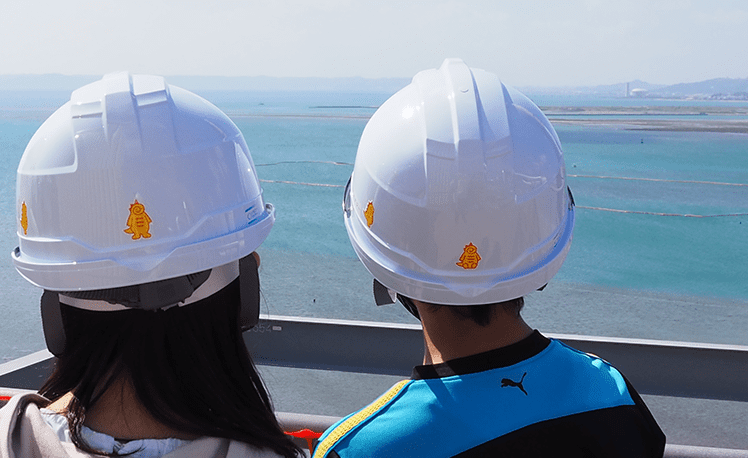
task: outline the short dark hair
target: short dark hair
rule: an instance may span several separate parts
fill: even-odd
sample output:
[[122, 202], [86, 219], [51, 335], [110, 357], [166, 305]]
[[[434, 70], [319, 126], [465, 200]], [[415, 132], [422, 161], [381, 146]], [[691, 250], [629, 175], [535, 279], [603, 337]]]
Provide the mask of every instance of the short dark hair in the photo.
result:
[[488, 304], [464, 306], [446, 306], [442, 305], [441, 307], [447, 307], [452, 314], [461, 319], [468, 319], [481, 326], [486, 326], [490, 324], [498, 308], [502, 308], [505, 312], [518, 317], [524, 305], [524, 300], [522, 296], [518, 298], [496, 303]]
[[86, 409], [96, 404], [101, 394], [119, 377], [124, 376], [131, 382], [140, 401], [153, 417], [167, 426], [186, 433], [226, 438], [273, 450], [284, 457], [301, 456], [301, 451], [281, 429], [274, 414], [269, 396], [245, 346], [239, 325], [239, 283], [238, 278], [216, 294], [187, 306], [154, 311], [132, 310], [113, 312], [99, 312], [84, 310], [61, 304], [62, 319], [67, 339], [65, 352], [57, 360], [54, 372], [39, 393], [54, 401], [68, 392], [75, 394], [67, 415], [73, 442], [80, 449], [94, 453], [80, 435]]
[[[446, 309], [458, 319], [468, 319], [481, 326], [486, 326], [490, 324], [498, 308], [502, 308], [504, 312], [519, 317], [524, 304], [524, 298], [521, 297], [510, 300], [496, 303], [476, 305], [468, 305], [462, 306], [437, 304], [424, 302], [427, 306]], [[418, 311], [411, 299], [398, 293], [397, 297], [403, 306], [414, 316], [420, 320]]]

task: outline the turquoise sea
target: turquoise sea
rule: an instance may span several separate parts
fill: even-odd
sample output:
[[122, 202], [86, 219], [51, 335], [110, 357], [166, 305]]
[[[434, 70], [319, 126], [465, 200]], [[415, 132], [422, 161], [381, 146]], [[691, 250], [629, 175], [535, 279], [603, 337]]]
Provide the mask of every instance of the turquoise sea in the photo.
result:
[[[701, 132], [667, 132], [630, 130], [612, 121], [595, 125], [555, 123], [566, 157], [568, 180], [579, 208], [572, 247], [564, 267], [546, 291], [529, 296], [526, 314], [536, 327], [554, 332], [707, 342], [748, 344], [748, 165], [748, 135]], [[370, 298], [370, 277], [356, 259], [343, 226], [340, 204], [344, 185], [351, 172], [358, 139], [370, 115], [390, 94], [377, 93], [241, 92], [207, 91], [200, 93], [228, 113], [245, 135], [263, 184], [266, 200], [277, 207], [277, 223], [261, 250], [263, 291], [267, 313], [381, 321], [411, 322], [411, 318], [396, 307], [376, 309]], [[28, 141], [39, 126], [69, 95], [62, 92], [0, 92], [0, 251], [9, 254], [16, 244], [14, 171]], [[0, 256], [0, 358], [5, 361], [43, 348], [38, 315], [38, 292], [19, 278], [7, 256]], [[603, 99], [545, 95], [534, 98], [539, 106], [624, 106], [654, 102], [628, 99]], [[660, 101], [656, 104], [710, 104], [691, 101]], [[728, 106], [746, 106], [732, 102], [710, 102]]]
[[[577, 204], [577, 218], [571, 251], [559, 274], [544, 291], [529, 295], [523, 315], [532, 326], [545, 332], [748, 345], [748, 134], [632, 130], [619, 122], [627, 117], [596, 118], [596, 125], [561, 122], [572, 118], [552, 116], [566, 156], [568, 180]], [[264, 311], [271, 314], [412, 323], [416, 322], [400, 306], [376, 307], [371, 297], [371, 278], [355, 257], [342, 222], [341, 200], [344, 186], [351, 172], [359, 137], [369, 117], [390, 94], [378, 93], [242, 92], [206, 91], [199, 93], [226, 111], [244, 133], [263, 185], [265, 199], [276, 206], [277, 221], [269, 237], [260, 249]], [[0, 253], [0, 353], [0, 363], [44, 348], [38, 309], [39, 292], [14, 271], [9, 255], [16, 245], [15, 171], [26, 144], [43, 121], [70, 96], [62, 92], [0, 92]], [[279, 410], [334, 415], [345, 415], [389, 387], [393, 377], [278, 368], [261, 369]], [[708, 444], [707, 439], [725, 446], [748, 447], [744, 430], [748, 406], [742, 403], [647, 396], [646, 400], [671, 439], [680, 444]], [[529, 94], [541, 106], [633, 106], [637, 104], [747, 106], [748, 102], [659, 101]]]

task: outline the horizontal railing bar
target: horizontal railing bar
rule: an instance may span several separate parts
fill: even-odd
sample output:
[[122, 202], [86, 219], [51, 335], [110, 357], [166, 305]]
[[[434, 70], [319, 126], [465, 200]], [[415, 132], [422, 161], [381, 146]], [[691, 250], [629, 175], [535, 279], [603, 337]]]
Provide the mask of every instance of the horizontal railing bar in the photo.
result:
[[[423, 355], [423, 341], [420, 325], [415, 325], [298, 317], [262, 316], [258, 326], [244, 334], [245, 341], [257, 364], [266, 365], [409, 376], [413, 366], [421, 363]], [[748, 346], [557, 334], [546, 334], [577, 349], [598, 355], [619, 368], [642, 394], [648, 394], [748, 402]], [[54, 358], [46, 349], [0, 365], [0, 386], [37, 390], [51, 373]], [[727, 458], [748, 457], [748, 451], [720, 448], [668, 445], [664, 456], [670, 458]], [[286, 431], [305, 429], [321, 432], [339, 419], [334, 417], [293, 413], [277, 413]]]
[[[409, 376], [413, 367], [421, 363], [423, 356], [423, 341], [420, 325], [412, 325], [296, 317], [264, 316], [258, 326], [245, 334], [245, 340], [257, 364], [279, 366]], [[546, 334], [578, 349], [600, 356], [622, 371], [640, 393], [646, 394], [748, 402], [748, 346], [665, 341], [561, 334]]]
[[53, 371], [54, 357], [49, 351], [45, 349], [5, 363], [0, 364], [0, 387], [39, 390], [44, 383]]
[[[245, 341], [257, 364], [266, 365], [409, 376], [413, 367], [423, 360], [423, 341], [419, 325], [398, 324], [297, 317], [263, 316], [258, 326], [244, 334]], [[748, 402], [748, 346], [680, 342], [558, 334], [547, 334], [580, 350], [598, 355], [610, 362], [624, 373], [640, 393], [646, 394]], [[0, 365], [0, 386], [38, 389], [50, 374], [52, 367], [52, 355], [44, 350]]]
[[664, 458], [748, 458], [748, 450], [747, 450], [707, 447], [667, 444], [665, 449]]
[[0, 376], [11, 373], [17, 370], [22, 369], [28, 366], [45, 361], [53, 357], [53, 356], [48, 350], [44, 349], [9, 361], [4, 363], [0, 364]]

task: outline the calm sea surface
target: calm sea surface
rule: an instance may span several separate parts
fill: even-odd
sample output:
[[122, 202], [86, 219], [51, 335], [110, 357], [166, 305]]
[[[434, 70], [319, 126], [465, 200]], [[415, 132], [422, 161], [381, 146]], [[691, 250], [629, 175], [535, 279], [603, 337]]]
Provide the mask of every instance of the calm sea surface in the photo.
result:
[[[748, 345], [748, 134], [633, 131], [612, 122], [605, 125], [555, 124], [566, 155], [568, 180], [578, 206], [573, 245], [563, 268], [545, 290], [529, 295], [523, 315], [531, 325], [545, 332]], [[351, 249], [342, 221], [341, 203], [343, 188], [351, 172], [359, 137], [370, 114], [391, 94], [212, 92], [201, 93], [229, 114], [244, 133], [263, 185], [266, 200], [276, 206], [277, 222], [260, 250], [264, 311], [271, 314], [414, 323], [414, 319], [398, 306], [376, 308], [371, 297], [371, 279]], [[9, 254], [16, 246], [15, 171], [26, 144], [39, 126], [70, 94], [59, 92], [0, 92], [0, 345], [0, 363], [44, 348], [38, 309], [40, 292], [20, 278], [13, 268]], [[277, 410], [342, 416], [360, 407], [394, 384], [396, 377], [261, 366]], [[671, 443], [748, 448], [745, 431], [748, 403], [644, 396]], [[532, 98], [541, 106], [630, 106], [653, 101], [545, 95]], [[656, 101], [657, 105], [684, 106], [707, 103], [690, 101]], [[711, 105], [745, 107], [748, 103], [720, 102]]]
[[[561, 272], [545, 291], [530, 295], [525, 314], [530, 323], [544, 331], [691, 341], [748, 344], [748, 215], [748, 134], [632, 131], [612, 124], [591, 126], [556, 124], [566, 157], [568, 180], [579, 208], [571, 252]], [[358, 139], [371, 113], [391, 94], [351, 93], [214, 92], [201, 93], [229, 114], [245, 135], [263, 184], [266, 200], [277, 207], [277, 223], [260, 251], [263, 261], [261, 272], [266, 311], [273, 314], [385, 321], [413, 322], [399, 307], [375, 308], [370, 297], [370, 278], [356, 258], [343, 227], [340, 203], [344, 185], [351, 172]], [[44, 348], [38, 313], [38, 291], [21, 279], [12, 266], [9, 254], [16, 245], [15, 170], [27, 142], [46, 117], [68, 98], [67, 92], [0, 92], [0, 252], [0, 344], [0, 362]], [[625, 106], [645, 102], [629, 100], [539, 96], [534, 99], [540, 106]], [[688, 105], [706, 102], [669, 101], [656, 104]]]

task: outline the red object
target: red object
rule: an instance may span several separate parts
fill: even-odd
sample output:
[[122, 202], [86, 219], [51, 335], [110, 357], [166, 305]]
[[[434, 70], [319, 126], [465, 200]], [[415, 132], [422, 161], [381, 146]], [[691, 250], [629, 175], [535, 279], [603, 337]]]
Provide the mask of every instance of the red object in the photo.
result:
[[286, 432], [284, 433], [293, 437], [304, 439], [307, 441], [310, 453], [310, 455], [313, 451], [313, 440], [321, 437], [322, 433], [315, 432], [306, 428], [301, 430], [293, 432]]

